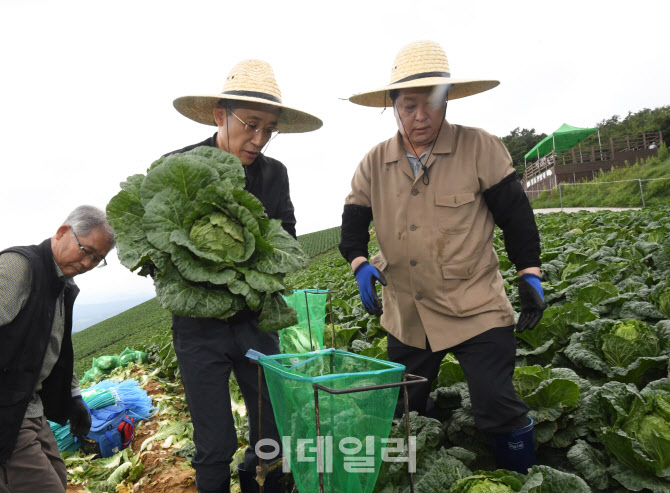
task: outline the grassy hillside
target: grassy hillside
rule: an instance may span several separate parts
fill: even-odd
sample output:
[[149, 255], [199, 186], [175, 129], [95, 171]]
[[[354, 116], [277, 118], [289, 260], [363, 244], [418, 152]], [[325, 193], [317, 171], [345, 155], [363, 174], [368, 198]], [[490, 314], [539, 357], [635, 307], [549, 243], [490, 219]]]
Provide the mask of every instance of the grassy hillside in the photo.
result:
[[171, 314], [159, 306], [158, 301], [154, 298], [137, 306], [77, 333], [72, 336], [75, 355], [75, 372], [80, 379], [84, 372], [91, 367], [92, 359], [103, 355], [118, 355], [127, 347], [135, 349], [145, 345], [149, 338], [158, 333], [168, 330], [171, 324]]
[[[670, 157], [667, 147], [663, 146], [659, 149], [658, 156], [620, 168], [616, 168], [606, 172], [601, 172], [592, 180], [586, 180], [573, 184], [561, 184], [562, 207], [640, 207], [642, 203], [640, 191], [640, 182], [631, 180], [642, 180], [642, 184], [645, 206], [661, 206], [670, 204]], [[561, 206], [561, 199], [557, 188], [551, 192], [543, 193], [531, 201], [533, 208], [555, 208]], [[666, 178], [662, 180], [646, 181], [658, 178]]]
[[299, 236], [298, 239], [307, 256], [311, 258], [316, 256], [331, 249], [339, 243], [340, 237], [341, 227], [337, 226], [332, 228]]

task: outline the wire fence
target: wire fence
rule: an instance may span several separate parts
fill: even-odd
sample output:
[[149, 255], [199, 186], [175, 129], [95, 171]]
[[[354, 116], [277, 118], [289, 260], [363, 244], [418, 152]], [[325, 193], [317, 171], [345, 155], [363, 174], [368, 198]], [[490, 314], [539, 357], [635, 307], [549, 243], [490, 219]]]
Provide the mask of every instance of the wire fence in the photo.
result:
[[[622, 180], [603, 182], [577, 182], [571, 183], [569, 182], [559, 183], [554, 187], [550, 189], [532, 190], [527, 190], [526, 193], [529, 199], [533, 199], [545, 192], [552, 195], [558, 191], [560, 206], [561, 209], [563, 209], [567, 191], [572, 187], [585, 186], [595, 186], [622, 183], [626, 183], [637, 184], [636, 188], [639, 188], [641, 207], [646, 207], [645, 202], [643, 182], [651, 182], [665, 180], [670, 180], [670, 177], [660, 177], [662, 178], [640, 179]], [[617, 206], [614, 204], [601, 204], [604, 206]], [[569, 206], [582, 206], [585, 204], [573, 204]]]

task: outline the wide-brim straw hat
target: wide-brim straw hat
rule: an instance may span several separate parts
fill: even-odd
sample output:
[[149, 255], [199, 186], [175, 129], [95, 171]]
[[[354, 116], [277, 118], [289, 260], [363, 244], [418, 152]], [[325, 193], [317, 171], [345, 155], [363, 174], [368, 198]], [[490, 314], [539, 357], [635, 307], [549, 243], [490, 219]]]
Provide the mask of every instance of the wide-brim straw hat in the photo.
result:
[[226, 78], [223, 89], [220, 94], [208, 95], [183, 96], [174, 100], [173, 105], [180, 113], [190, 119], [203, 124], [217, 126], [213, 113], [214, 109], [220, 100], [226, 100], [259, 103], [281, 109], [276, 129], [281, 133], [297, 133], [313, 131], [321, 127], [323, 123], [319, 118], [307, 113], [287, 106], [282, 103], [281, 93], [270, 65], [264, 61], [249, 59], [236, 64]]
[[373, 107], [388, 107], [392, 105], [390, 94], [391, 90], [437, 86], [448, 86], [448, 100], [462, 98], [486, 91], [499, 85], [499, 81], [493, 80], [467, 79], [456, 79], [451, 77], [449, 66], [445, 52], [438, 43], [431, 41], [418, 41], [409, 44], [400, 50], [394, 61], [391, 73], [390, 84], [380, 89], [361, 93], [352, 96], [348, 99], [355, 104]]

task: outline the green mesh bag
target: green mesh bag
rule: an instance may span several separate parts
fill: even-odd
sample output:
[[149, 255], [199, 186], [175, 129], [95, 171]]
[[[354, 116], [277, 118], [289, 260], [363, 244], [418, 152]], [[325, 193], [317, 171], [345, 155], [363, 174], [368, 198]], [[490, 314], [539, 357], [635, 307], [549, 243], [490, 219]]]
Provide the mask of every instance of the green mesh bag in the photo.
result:
[[126, 366], [132, 363], [144, 363], [148, 362], [148, 357], [146, 352], [136, 350], [132, 350], [127, 347], [119, 356], [121, 366]]
[[116, 368], [120, 365], [120, 357], [115, 355], [111, 355], [107, 356], [101, 356], [97, 358], [93, 358], [92, 366], [97, 367], [102, 371], [107, 373]]
[[[284, 445], [284, 451], [300, 493], [319, 492], [319, 481], [316, 442], [315, 383], [333, 389], [345, 389], [401, 382], [404, 365], [337, 350], [328, 349], [312, 353], [263, 356], [258, 361], [263, 367], [278, 429]], [[324, 491], [331, 493], [367, 493], [373, 490], [382, 460], [382, 439], [388, 438], [400, 387], [393, 387], [338, 395], [318, 389], [320, 434], [323, 439], [323, 459], [321, 468], [324, 473]]]
[[286, 354], [301, 353], [324, 349], [323, 343], [328, 290], [297, 290], [291, 295], [285, 298], [287, 305], [293, 307], [298, 317], [298, 324], [284, 329], [279, 332], [280, 342], [280, 352]]

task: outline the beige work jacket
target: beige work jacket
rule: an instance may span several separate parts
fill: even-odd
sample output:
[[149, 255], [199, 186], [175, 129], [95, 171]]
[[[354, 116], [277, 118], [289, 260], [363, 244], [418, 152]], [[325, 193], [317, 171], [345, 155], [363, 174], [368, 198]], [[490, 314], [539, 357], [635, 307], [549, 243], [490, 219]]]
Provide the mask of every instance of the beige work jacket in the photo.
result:
[[425, 349], [426, 336], [433, 351], [449, 348], [494, 327], [506, 326], [514, 324], [514, 311], [506, 296], [498, 259], [493, 247], [494, 219], [481, 194], [514, 171], [510, 155], [499, 138], [480, 129], [450, 124], [445, 121], [427, 163], [429, 183], [424, 185], [424, 171], [414, 177], [399, 134], [373, 148], [360, 163], [352, 180], [352, 189], [345, 203], [371, 207], [380, 253], [370, 260], [386, 277], [388, 284], [382, 291], [383, 312], [381, 323], [386, 330], [405, 344]]

